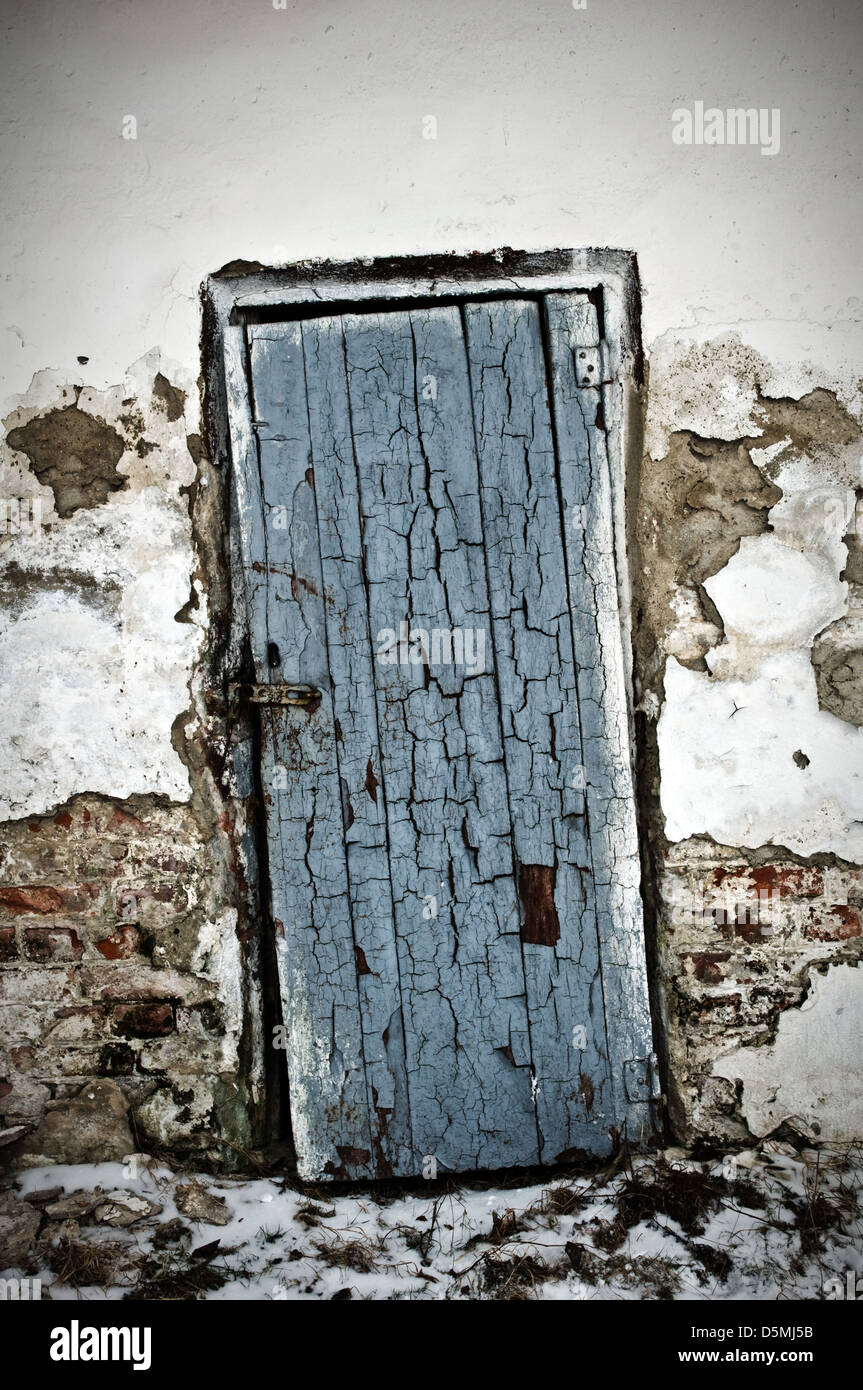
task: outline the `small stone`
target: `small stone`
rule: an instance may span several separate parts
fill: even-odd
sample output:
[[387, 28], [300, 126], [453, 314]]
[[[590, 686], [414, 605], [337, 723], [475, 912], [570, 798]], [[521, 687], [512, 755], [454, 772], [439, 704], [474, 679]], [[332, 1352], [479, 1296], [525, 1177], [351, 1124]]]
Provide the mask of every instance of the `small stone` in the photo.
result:
[[41, 1214], [27, 1203], [16, 1199], [13, 1193], [7, 1191], [0, 1194], [0, 1269], [21, 1267], [33, 1247], [41, 1222]]
[[31, 1205], [39, 1207], [44, 1207], [47, 1203], [56, 1201], [63, 1196], [64, 1190], [60, 1185], [55, 1187], [35, 1190], [26, 1194], [23, 1198]]
[[4, 1147], [13, 1143], [24, 1136], [32, 1126], [26, 1125], [13, 1125], [13, 1126], [0, 1130], [0, 1147]]
[[754, 1168], [759, 1163], [759, 1156], [756, 1150], [749, 1149], [737, 1153], [730, 1156], [731, 1161], [738, 1167], [748, 1169]]
[[80, 1239], [80, 1227], [78, 1221], [73, 1219], [67, 1219], [59, 1221], [49, 1221], [42, 1227], [37, 1244], [37, 1252], [43, 1253], [50, 1249], [56, 1249], [61, 1241], [74, 1242]]
[[761, 1142], [760, 1148], [762, 1153], [774, 1156], [785, 1156], [797, 1158], [797, 1150], [789, 1143], [780, 1140], [772, 1139], [767, 1139]]
[[175, 1199], [178, 1210], [191, 1220], [222, 1226], [230, 1222], [231, 1214], [226, 1202], [221, 1198], [209, 1192], [200, 1183], [194, 1182], [178, 1185], [175, 1191]]
[[26, 1132], [34, 1128], [41, 1119], [46, 1103], [51, 1102], [51, 1093], [48, 1088], [26, 1074], [16, 1076], [10, 1095], [5, 1096], [4, 1115], [6, 1123], [11, 1129], [23, 1125]]
[[820, 1168], [831, 1167], [841, 1163], [842, 1159], [841, 1153], [831, 1153], [830, 1151], [811, 1148], [803, 1148], [798, 1155], [799, 1159], [808, 1166]]
[[128, 1102], [120, 1089], [114, 1082], [103, 1079], [86, 1084], [72, 1099], [50, 1102], [37, 1128], [16, 1146], [13, 1160], [18, 1168], [58, 1162], [71, 1164], [119, 1161], [132, 1151], [134, 1144], [128, 1124]]
[[95, 1208], [94, 1219], [98, 1222], [115, 1227], [125, 1228], [147, 1217], [156, 1215], [163, 1210], [162, 1205], [143, 1196], [126, 1190], [115, 1190], [102, 1195], [100, 1205]]
[[103, 1194], [79, 1189], [46, 1204], [45, 1209], [46, 1216], [52, 1220], [59, 1221], [70, 1219], [81, 1220], [91, 1213], [100, 1201], [104, 1200]]

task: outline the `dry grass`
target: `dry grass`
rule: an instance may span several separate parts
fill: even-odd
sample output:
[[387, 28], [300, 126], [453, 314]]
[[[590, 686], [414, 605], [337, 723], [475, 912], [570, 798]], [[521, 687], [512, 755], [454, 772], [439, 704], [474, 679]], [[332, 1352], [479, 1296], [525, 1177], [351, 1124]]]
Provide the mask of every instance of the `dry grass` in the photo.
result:
[[649, 1176], [645, 1168], [628, 1173], [619, 1187], [616, 1200], [619, 1219], [627, 1227], [662, 1216], [674, 1221], [686, 1235], [701, 1235], [708, 1219], [725, 1203], [732, 1203], [757, 1212], [766, 1207], [766, 1197], [752, 1183], [740, 1178], [728, 1179], [672, 1166], [660, 1159], [655, 1163]]
[[296, 1219], [305, 1225], [311, 1227], [319, 1225], [322, 1220], [335, 1216], [335, 1206], [323, 1207], [308, 1199], [296, 1212]]
[[107, 1288], [116, 1283], [121, 1276], [138, 1268], [141, 1256], [128, 1246], [117, 1242], [87, 1242], [64, 1236], [46, 1252], [46, 1261], [60, 1284], [76, 1288], [89, 1287]]
[[572, 1188], [564, 1183], [545, 1190], [539, 1200], [526, 1209], [525, 1214], [529, 1213], [544, 1216], [557, 1217], [574, 1214], [588, 1205], [591, 1199], [589, 1192]]
[[382, 1252], [381, 1244], [361, 1235], [346, 1238], [334, 1232], [331, 1238], [320, 1238], [313, 1243], [324, 1264], [333, 1267], [349, 1268], [362, 1273], [369, 1273], [377, 1269]]
[[[183, 1301], [200, 1299], [230, 1281], [255, 1277], [255, 1271], [241, 1259], [231, 1264], [225, 1263], [224, 1258], [236, 1255], [241, 1247], [228, 1247], [221, 1249], [217, 1239], [189, 1255], [179, 1249], [155, 1253], [143, 1259], [136, 1282], [125, 1296], [127, 1300]], [[223, 1258], [218, 1262], [214, 1259], [217, 1253]]]
[[550, 1265], [532, 1252], [526, 1251], [518, 1254], [504, 1255], [488, 1253], [483, 1258], [480, 1270], [480, 1285], [483, 1291], [495, 1300], [522, 1301], [531, 1300], [537, 1297], [539, 1287], [548, 1280], [560, 1278], [563, 1271], [560, 1265]]
[[627, 1227], [621, 1219], [607, 1220], [596, 1218], [588, 1226], [594, 1246], [609, 1253], [618, 1250], [625, 1240], [627, 1233]]

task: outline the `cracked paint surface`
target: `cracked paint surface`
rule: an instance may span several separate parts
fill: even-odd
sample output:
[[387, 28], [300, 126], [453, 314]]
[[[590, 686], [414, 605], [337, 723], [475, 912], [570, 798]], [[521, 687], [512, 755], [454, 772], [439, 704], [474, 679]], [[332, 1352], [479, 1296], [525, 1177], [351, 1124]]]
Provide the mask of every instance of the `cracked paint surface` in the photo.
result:
[[[259, 500], [242, 502], [258, 677], [312, 685], [326, 693], [313, 713], [274, 706], [267, 720], [263, 783], [268, 797], [274, 912], [285, 933], [280, 951], [294, 1130], [301, 1170], [312, 1176], [421, 1171], [428, 1157], [450, 1170], [548, 1162], [579, 1151], [607, 1153], [626, 1118], [640, 1133], [646, 1097], [624, 1091], [624, 1062], [649, 1053], [643, 962], [637, 938], [637, 859], [626, 736], [614, 694], [622, 674], [599, 389], [595, 382], [599, 338], [594, 309], [583, 296], [548, 296], [548, 384], [539, 306], [524, 301], [318, 319], [251, 330], [251, 364], [259, 456], [243, 483]], [[491, 637], [495, 669], [374, 662], [371, 635], [407, 622], [411, 628], [481, 630]]]

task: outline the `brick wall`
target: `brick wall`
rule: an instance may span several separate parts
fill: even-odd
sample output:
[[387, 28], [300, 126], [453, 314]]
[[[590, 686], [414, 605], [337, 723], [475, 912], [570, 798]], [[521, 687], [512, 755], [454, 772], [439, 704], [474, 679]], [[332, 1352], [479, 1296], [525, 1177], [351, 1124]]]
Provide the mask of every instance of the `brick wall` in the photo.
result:
[[244, 980], [254, 965], [254, 943], [236, 928], [237, 916], [219, 880], [212, 843], [205, 840], [190, 810], [144, 798], [123, 804], [83, 795], [54, 815], [27, 819], [0, 827], [0, 1005], [4, 1019], [0, 1047], [0, 1116], [6, 1125], [37, 1125], [46, 1107], [74, 1096], [92, 1078], [111, 1077], [130, 1101], [133, 1136], [143, 1150], [168, 1145], [224, 1158], [224, 1135], [239, 1143], [253, 1143]]
[[761, 851], [754, 863], [709, 841], [690, 841], [670, 847], [666, 852], [660, 904], [660, 971], [668, 1022], [669, 1102], [675, 1127], [680, 1134], [746, 1141], [748, 1134], [739, 1112], [739, 1096], [732, 1080], [711, 1075], [714, 1059], [737, 1048], [771, 1043], [782, 1011], [799, 1006], [806, 994], [811, 970], [829, 963], [856, 963], [861, 958], [861, 907], [863, 903], [863, 869], [833, 864], [814, 865], [782, 860], [765, 860]]

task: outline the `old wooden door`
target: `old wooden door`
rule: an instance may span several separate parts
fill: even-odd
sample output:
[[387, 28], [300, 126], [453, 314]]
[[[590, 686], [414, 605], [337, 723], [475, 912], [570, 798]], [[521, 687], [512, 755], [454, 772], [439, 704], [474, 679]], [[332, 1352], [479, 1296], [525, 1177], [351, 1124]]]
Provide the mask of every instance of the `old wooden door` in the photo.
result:
[[236, 408], [233, 441], [251, 632], [261, 713], [270, 882], [281, 979], [293, 1130], [301, 1173], [312, 1178], [399, 1175], [552, 1163], [610, 1151], [625, 1126], [636, 1141], [650, 1128], [650, 1036], [638, 895], [638, 873], [596, 311], [586, 294], [563, 293], [338, 313], [249, 326], [233, 350], [230, 390], [250, 395], [247, 425]]

